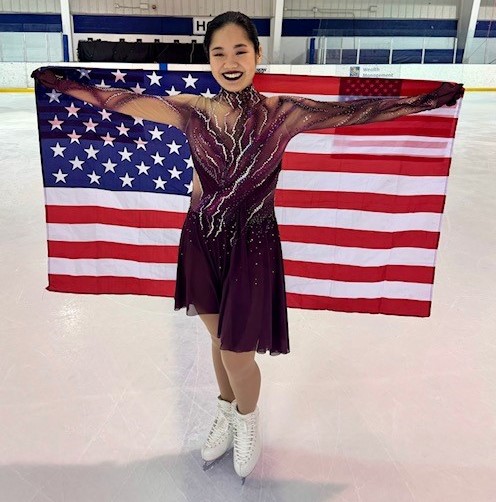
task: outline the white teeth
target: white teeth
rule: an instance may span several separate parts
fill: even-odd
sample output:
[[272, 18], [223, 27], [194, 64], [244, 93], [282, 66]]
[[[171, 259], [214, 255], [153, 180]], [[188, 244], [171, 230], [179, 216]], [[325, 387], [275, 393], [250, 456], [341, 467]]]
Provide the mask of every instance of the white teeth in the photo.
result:
[[225, 78], [230, 79], [236, 79], [240, 77], [241, 77], [242, 73], [241, 72], [238, 72], [234, 73], [225, 73], [224, 76]]

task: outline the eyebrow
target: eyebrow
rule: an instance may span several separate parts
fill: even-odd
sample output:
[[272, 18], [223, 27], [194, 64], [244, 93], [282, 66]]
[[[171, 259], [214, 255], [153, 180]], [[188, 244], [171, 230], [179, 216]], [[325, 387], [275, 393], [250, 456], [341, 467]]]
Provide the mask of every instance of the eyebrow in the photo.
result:
[[[240, 44], [238, 44], [234, 46], [234, 48], [245, 47], [249, 47], [246, 44], [242, 43]], [[216, 47], [210, 50], [213, 50], [211, 51], [216, 50], [221, 50], [224, 48], [222, 47]]]

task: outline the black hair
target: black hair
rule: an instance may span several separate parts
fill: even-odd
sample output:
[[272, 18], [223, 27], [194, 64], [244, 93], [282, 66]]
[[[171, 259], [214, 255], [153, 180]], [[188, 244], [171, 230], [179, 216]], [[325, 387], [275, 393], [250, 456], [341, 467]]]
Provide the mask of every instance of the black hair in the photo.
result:
[[234, 24], [239, 26], [244, 29], [248, 37], [253, 44], [256, 54], [259, 54], [260, 48], [260, 44], [256, 27], [251, 19], [241, 12], [229, 11], [215, 17], [213, 20], [208, 23], [203, 45], [208, 61], [209, 59], [209, 49], [213, 35], [217, 30], [228, 24]]

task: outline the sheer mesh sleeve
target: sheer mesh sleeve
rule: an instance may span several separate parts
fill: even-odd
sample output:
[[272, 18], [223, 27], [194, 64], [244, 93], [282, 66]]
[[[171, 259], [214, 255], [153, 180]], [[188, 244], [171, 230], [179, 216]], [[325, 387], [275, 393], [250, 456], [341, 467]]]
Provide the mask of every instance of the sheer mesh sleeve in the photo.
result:
[[130, 90], [117, 88], [99, 88], [64, 79], [59, 81], [54, 87], [59, 91], [94, 105], [100, 108], [110, 110], [153, 121], [172, 125], [184, 131], [194, 105], [200, 97], [196, 95], [186, 94], [165, 97], [161, 96], [143, 95], [137, 94]]
[[290, 137], [307, 130], [336, 127], [390, 120], [406, 115], [432, 109], [437, 106], [437, 99], [435, 93], [404, 98], [371, 98], [342, 102], [321, 102], [306, 98], [291, 96], [280, 96], [281, 108], [285, 111], [286, 117], [285, 124]]

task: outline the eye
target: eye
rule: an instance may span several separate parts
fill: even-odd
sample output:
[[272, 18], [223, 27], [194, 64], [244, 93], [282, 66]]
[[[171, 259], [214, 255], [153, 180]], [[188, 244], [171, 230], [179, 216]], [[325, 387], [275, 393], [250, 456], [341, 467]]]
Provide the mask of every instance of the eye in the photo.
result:
[[222, 57], [223, 54], [221, 53], [216, 53], [218, 54], [213, 54], [213, 57]]

